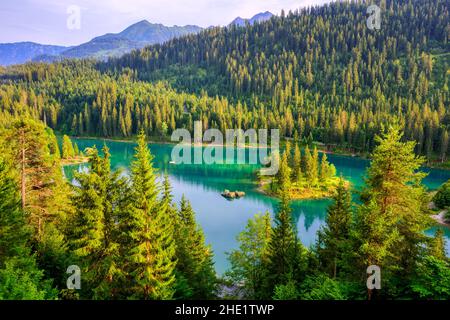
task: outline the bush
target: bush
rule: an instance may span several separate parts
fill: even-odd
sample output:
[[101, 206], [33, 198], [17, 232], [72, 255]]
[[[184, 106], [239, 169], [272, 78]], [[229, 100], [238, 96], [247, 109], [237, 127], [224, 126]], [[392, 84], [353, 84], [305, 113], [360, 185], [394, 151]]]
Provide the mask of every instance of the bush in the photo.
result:
[[441, 186], [436, 194], [433, 198], [433, 200], [437, 208], [444, 209], [450, 206], [450, 180], [449, 180]]

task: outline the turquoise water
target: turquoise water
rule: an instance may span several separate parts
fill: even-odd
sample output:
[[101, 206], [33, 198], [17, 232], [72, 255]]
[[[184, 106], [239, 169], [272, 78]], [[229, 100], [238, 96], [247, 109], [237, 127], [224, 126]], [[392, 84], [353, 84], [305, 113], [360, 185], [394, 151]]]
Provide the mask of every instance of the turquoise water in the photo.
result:
[[[161, 175], [168, 173], [171, 182], [175, 201], [179, 202], [183, 194], [190, 200], [197, 215], [197, 219], [205, 233], [207, 243], [212, 246], [215, 256], [216, 269], [219, 274], [223, 273], [228, 267], [226, 253], [237, 247], [236, 236], [245, 227], [247, 220], [256, 214], [268, 211], [272, 213], [277, 209], [277, 200], [256, 192], [255, 175], [258, 167], [254, 165], [199, 165], [169, 164], [173, 145], [161, 144], [149, 144], [151, 151], [154, 156], [154, 166], [159, 169]], [[309, 200], [292, 202], [294, 220], [297, 226], [299, 238], [304, 245], [309, 246], [315, 242], [317, 232], [324, 223], [329, 200]], [[121, 168], [126, 173], [133, 156], [135, 144], [131, 143], [86, 139], [74, 139], [81, 150], [96, 145], [100, 149], [104, 143], [110, 148], [111, 156], [111, 164], [113, 169]], [[363, 186], [363, 176], [370, 161], [356, 158], [334, 155], [328, 155], [329, 160], [346, 179], [350, 180], [355, 188]], [[428, 188], [435, 189], [450, 178], [450, 171], [430, 169], [423, 169], [429, 173], [424, 182]], [[219, 194], [225, 189], [245, 191], [247, 196], [238, 200], [228, 201]], [[443, 228], [447, 238], [447, 252], [450, 253], [450, 229], [439, 226], [429, 229], [428, 234], [432, 234], [439, 228]], [[66, 176], [71, 179], [73, 170], [83, 170], [87, 164], [65, 167]]]

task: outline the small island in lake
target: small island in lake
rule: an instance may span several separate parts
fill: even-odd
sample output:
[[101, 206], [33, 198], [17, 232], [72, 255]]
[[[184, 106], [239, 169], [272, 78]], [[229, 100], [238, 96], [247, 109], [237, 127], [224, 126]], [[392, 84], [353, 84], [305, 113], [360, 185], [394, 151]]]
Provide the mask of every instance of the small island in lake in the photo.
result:
[[227, 199], [231, 200], [236, 199], [238, 199], [245, 196], [245, 192], [239, 191], [230, 191], [226, 189], [227, 190], [223, 190], [225, 191], [220, 194]]
[[[296, 144], [293, 155], [289, 141], [284, 152], [279, 161], [279, 169], [277, 174], [272, 177], [260, 177], [260, 186], [259, 191], [268, 195], [278, 197], [281, 190], [288, 189], [289, 198], [294, 200], [309, 199], [318, 199], [330, 197], [334, 194], [341, 178], [336, 176], [336, 169], [334, 165], [329, 163], [324, 152], [321, 158], [316, 147], [314, 147], [312, 154], [308, 145], [306, 146], [303, 153], [300, 151], [300, 147]], [[348, 187], [350, 183], [344, 180], [345, 187]]]

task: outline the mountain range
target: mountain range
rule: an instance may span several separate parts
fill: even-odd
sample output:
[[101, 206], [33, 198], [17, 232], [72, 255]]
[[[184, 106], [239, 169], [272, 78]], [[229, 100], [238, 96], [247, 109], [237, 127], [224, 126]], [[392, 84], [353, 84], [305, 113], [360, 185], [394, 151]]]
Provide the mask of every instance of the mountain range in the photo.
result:
[[[19, 64], [31, 61], [41, 61], [48, 62], [68, 58], [93, 58], [103, 60], [109, 57], [115, 57], [120, 56], [133, 50], [142, 48], [149, 45], [160, 44], [177, 37], [200, 32], [203, 28], [195, 25], [177, 26], [168, 27], [161, 24], [156, 24], [143, 20], [128, 27], [121, 32], [117, 33], [108, 33], [104, 35], [96, 37], [85, 43], [75, 46], [70, 47], [46, 45], [30, 42], [24, 42], [0, 44], [0, 64], [5, 66], [15, 64]], [[244, 26], [248, 23], [252, 24], [270, 19], [274, 15], [269, 12], [260, 13], [249, 19], [244, 19], [240, 17], [233, 20], [229, 25]]]
[[240, 17], [238, 17], [231, 22], [230, 25], [236, 25], [241, 27], [246, 25], [246, 23], [252, 25], [257, 22], [261, 22], [269, 20], [273, 15], [271, 12], [267, 11], [266, 12], [257, 14], [256, 15], [249, 19], [244, 19]]

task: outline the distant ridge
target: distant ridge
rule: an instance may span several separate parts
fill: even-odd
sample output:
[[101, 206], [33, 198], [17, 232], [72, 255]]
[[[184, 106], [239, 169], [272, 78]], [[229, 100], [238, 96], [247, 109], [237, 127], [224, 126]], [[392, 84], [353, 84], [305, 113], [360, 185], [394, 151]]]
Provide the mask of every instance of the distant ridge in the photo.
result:
[[139, 49], [149, 45], [163, 43], [174, 38], [194, 33], [200, 32], [203, 28], [193, 25], [168, 27], [161, 24], [155, 24], [151, 23], [146, 20], [143, 20], [131, 25], [119, 33], [108, 33], [104, 35], [96, 37], [89, 41], [80, 45], [71, 47], [46, 45], [30, 42], [24, 42], [0, 44], [0, 64], [5, 66], [15, 64], [19, 64], [31, 61], [50, 62], [67, 58], [88, 58], [105, 59], [109, 57], [122, 55], [135, 49]]
[[31, 42], [17, 42], [15, 43], [8, 43], [0, 44], [0, 65], [9, 66], [7, 65], [20, 64], [25, 63], [32, 60], [35, 57], [41, 55], [49, 56], [58, 55], [63, 51], [68, 49], [68, 47], [61, 46], [47, 45]]
[[270, 19], [274, 16], [271, 12], [267, 11], [265, 12], [256, 14], [256, 15], [249, 19], [244, 19], [240, 17], [238, 17], [231, 22], [230, 25], [245, 26], [247, 22], [251, 25], [252, 25], [257, 22], [262, 22], [266, 21]]
[[[142, 20], [129, 26], [119, 33], [109, 33], [96, 37], [85, 43], [75, 46], [70, 47], [47, 45], [31, 42], [21, 42], [0, 44], [0, 65], [8, 66], [14, 64], [20, 64], [31, 61], [48, 62], [60, 60], [67, 58], [93, 58], [101, 60], [105, 60], [109, 57], [117, 57], [130, 52], [134, 49], [140, 49], [146, 46], [156, 44], [161, 44], [174, 38], [197, 33], [203, 30], [203, 28], [195, 25], [177, 26], [168, 27], [162, 24], [152, 23], [146, 20]], [[238, 17], [232, 21], [229, 25], [244, 26], [248, 23], [252, 25], [257, 22], [267, 21], [274, 16], [271, 12], [268, 11], [257, 14], [249, 19]]]

